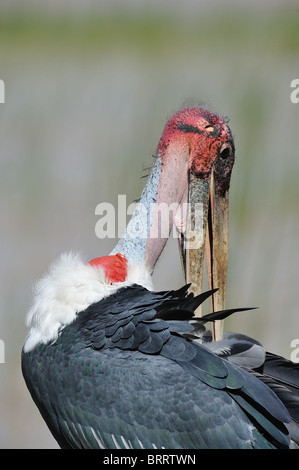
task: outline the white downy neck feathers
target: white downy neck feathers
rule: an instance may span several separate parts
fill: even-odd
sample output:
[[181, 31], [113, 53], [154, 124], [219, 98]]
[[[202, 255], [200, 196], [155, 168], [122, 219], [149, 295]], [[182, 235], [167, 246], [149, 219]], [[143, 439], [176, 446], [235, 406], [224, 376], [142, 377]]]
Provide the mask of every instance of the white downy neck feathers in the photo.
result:
[[46, 275], [39, 280], [35, 286], [33, 304], [27, 316], [27, 326], [31, 328], [24, 346], [24, 352], [28, 352], [35, 348], [38, 344], [52, 342], [56, 340], [60, 330], [74, 320], [79, 312], [84, 310], [91, 304], [99, 301], [123, 287], [129, 286], [135, 283], [143, 286], [149, 290], [153, 289], [150, 271], [143, 265], [128, 265], [126, 281], [112, 284], [105, 279], [105, 271], [99, 266], [91, 266], [84, 263], [78, 254], [69, 253], [62, 255], [51, 267]]

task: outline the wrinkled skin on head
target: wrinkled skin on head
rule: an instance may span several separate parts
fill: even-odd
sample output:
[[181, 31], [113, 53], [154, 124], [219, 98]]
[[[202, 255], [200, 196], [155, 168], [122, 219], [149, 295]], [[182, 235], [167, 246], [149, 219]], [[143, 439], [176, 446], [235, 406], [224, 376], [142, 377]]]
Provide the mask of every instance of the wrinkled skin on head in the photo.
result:
[[162, 156], [168, 153], [170, 145], [172, 147], [185, 145], [189, 151], [189, 168], [196, 177], [203, 179], [209, 177], [213, 167], [214, 169], [216, 183], [221, 191], [224, 192], [229, 189], [230, 177], [234, 161], [234, 144], [232, 135], [229, 127], [223, 118], [216, 114], [201, 108], [186, 108], [173, 115], [167, 122], [160, 140], [157, 150], [157, 156]]

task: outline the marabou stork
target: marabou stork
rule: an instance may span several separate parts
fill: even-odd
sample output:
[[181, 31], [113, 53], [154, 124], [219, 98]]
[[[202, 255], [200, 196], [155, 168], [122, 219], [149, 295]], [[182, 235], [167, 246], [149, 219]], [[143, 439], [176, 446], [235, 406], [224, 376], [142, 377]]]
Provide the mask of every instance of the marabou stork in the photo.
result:
[[[61, 448], [149, 449], [244, 448], [289, 448], [291, 444], [288, 428], [291, 418], [285, 406], [273, 391], [251, 371], [233, 363], [237, 340], [228, 338], [223, 349], [220, 329], [214, 332], [216, 342], [200, 344], [196, 333], [205, 331], [204, 322], [222, 319], [234, 311], [224, 309], [225, 278], [227, 258], [228, 193], [235, 152], [232, 135], [225, 119], [200, 107], [181, 109], [168, 120], [158, 145], [153, 166], [142, 194], [124, 235], [109, 256], [97, 258], [85, 264], [78, 255], [64, 254], [36, 285], [33, 304], [28, 316], [29, 333], [22, 351], [22, 368], [25, 381], [35, 403]], [[201, 282], [204, 246], [206, 245], [211, 289], [207, 292], [196, 295], [188, 290], [189, 284], [178, 290], [157, 292], [152, 289], [151, 274], [164, 246], [173, 223], [181, 234], [180, 244], [186, 277], [198, 287]], [[189, 236], [196, 221], [195, 203], [202, 204], [202, 234], [197, 249], [188, 249]], [[194, 316], [195, 309], [209, 296], [213, 296], [213, 313], [203, 317]], [[192, 203], [191, 217], [182, 208], [186, 202]], [[161, 215], [161, 204], [175, 209]], [[230, 352], [229, 359], [220, 357], [226, 347]], [[242, 349], [247, 340], [239, 340]], [[228, 348], [229, 340], [235, 347]]]

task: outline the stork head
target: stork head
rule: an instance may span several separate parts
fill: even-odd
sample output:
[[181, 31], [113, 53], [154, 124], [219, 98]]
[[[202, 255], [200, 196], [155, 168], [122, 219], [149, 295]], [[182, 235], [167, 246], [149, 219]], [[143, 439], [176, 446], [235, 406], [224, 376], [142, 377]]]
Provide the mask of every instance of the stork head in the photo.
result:
[[205, 109], [196, 107], [183, 109], [172, 116], [167, 122], [158, 145], [157, 152], [157, 156], [162, 156], [164, 159], [173, 154], [179, 149], [182, 151], [181, 157], [188, 161], [188, 169], [197, 177], [203, 179], [208, 178], [216, 164], [219, 174], [218, 183], [222, 185], [224, 190], [229, 187], [230, 176], [234, 159], [234, 143], [230, 129], [224, 119], [218, 115]]
[[[181, 110], [172, 116], [167, 122], [157, 148], [157, 157], [161, 157], [161, 171], [156, 201], [171, 204], [174, 192], [181, 208], [175, 215], [173, 221], [180, 233], [180, 247], [182, 263], [186, 281], [192, 283], [191, 289], [196, 293], [201, 292], [203, 275], [204, 253], [206, 251], [206, 261], [210, 288], [218, 288], [218, 292], [214, 294], [212, 302], [212, 310], [219, 310], [224, 309], [228, 252], [228, 195], [231, 173], [234, 162], [235, 149], [232, 134], [225, 120], [218, 115], [202, 108], [193, 107]], [[154, 240], [148, 237], [148, 252], [153, 253], [157, 245]], [[182, 209], [187, 202], [188, 213]], [[221, 336], [221, 332], [215, 336]]]

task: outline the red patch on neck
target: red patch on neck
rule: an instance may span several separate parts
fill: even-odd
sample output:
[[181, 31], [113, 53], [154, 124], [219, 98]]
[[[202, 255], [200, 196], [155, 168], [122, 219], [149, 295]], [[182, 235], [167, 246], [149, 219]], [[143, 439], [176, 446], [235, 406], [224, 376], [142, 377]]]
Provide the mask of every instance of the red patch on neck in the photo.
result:
[[127, 259], [123, 254], [118, 253], [115, 255], [111, 255], [95, 258], [91, 260], [88, 264], [92, 266], [98, 266], [102, 267], [105, 271], [106, 278], [112, 283], [117, 282], [124, 282], [126, 278], [127, 274]]

